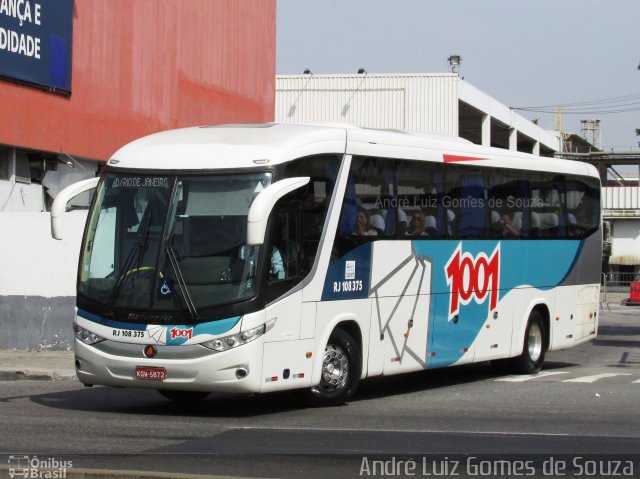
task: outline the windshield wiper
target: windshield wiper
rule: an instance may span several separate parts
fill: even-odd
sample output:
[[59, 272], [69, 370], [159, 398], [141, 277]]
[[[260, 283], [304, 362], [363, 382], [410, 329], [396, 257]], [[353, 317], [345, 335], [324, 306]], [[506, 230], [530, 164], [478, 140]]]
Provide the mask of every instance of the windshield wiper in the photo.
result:
[[111, 292], [107, 302], [108, 306], [113, 306], [121, 288], [130, 271], [129, 269], [136, 259], [136, 253], [138, 253], [137, 259], [138, 265], [137, 271], [139, 270], [144, 254], [144, 250], [147, 242], [152, 215], [151, 211], [147, 218], [142, 238], [133, 245], [121, 269], [116, 282]]
[[189, 292], [183, 275], [177, 259], [175, 251], [171, 245], [169, 242], [169, 246], [164, 250], [174, 272], [185, 304], [193, 320], [198, 319], [198, 313]]

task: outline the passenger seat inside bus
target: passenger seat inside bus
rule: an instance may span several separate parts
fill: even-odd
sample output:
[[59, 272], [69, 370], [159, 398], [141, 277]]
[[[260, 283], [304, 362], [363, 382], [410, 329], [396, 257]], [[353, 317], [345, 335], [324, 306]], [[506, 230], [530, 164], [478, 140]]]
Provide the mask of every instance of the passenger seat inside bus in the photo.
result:
[[377, 231], [379, 235], [385, 235], [385, 228], [386, 224], [383, 216], [379, 213], [370, 213], [369, 222], [371, 227], [372, 227]]

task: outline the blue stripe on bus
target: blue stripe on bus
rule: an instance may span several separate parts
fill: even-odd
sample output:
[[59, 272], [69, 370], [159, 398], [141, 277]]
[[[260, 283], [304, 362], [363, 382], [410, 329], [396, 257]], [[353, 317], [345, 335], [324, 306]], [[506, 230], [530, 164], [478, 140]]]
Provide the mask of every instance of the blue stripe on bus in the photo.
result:
[[[371, 255], [372, 248], [370, 243], [366, 243], [354, 249], [341, 258], [331, 261], [328, 267], [322, 295], [322, 301], [329, 301], [367, 298], [369, 294]], [[348, 266], [354, 268], [347, 272]]]
[[487, 240], [445, 241], [414, 241], [413, 245], [417, 255], [430, 257], [432, 261], [432, 282], [431, 313], [426, 352], [436, 352], [436, 356], [427, 358], [427, 368], [448, 366], [453, 364], [463, 357], [465, 348], [470, 348], [484, 325], [489, 314], [488, 298], [480, 304], [473, 300], [467, 305], [460, 305], [459, 321], [455, 322], [449, 319], [449, 301], [450, 297], [445, 270], [446, 265], [460, 243], [462, 253], [469, 253], [474, 256], [483, 251], [489, 256], [500, 242], [499, 300], [505, 297], [509, 292], [518, 287], [531, 286], [541, 290], [548, 290], [561, 284], [575, 265], [582, 243], [578, 240], [547, 240], [543, 241], [529, 240], [507, 241]]
[[[189, 338], [183, 336], [172, 338], [171, 331], [173, 328], [177, 331], [191, 331], [191, 338], [201, 334], [207, 334], [216, 336], [224, 334], [234, 328], [240, 320], [242, 316], [238, 316], [194, 325], [162, 325], [167, 328], [166, 337], [166, 345], [178, 345], [186, 342]], [[127, 330], [144, 331], [148, 328], [149, 324], [132, 323], [117, 321], [108, 319], [79, 308], [77, 312], [78, 316], [93, 322], [110, 328]]]
[[122, 322], [105, 318], [82, 309], [78, 308], [77, 312], [78, 316], [98, 324], [112, 328], [117, 329], [123, 329], [130, 330], [143, 331], [147, 329], [147, 324], [131, 323]]

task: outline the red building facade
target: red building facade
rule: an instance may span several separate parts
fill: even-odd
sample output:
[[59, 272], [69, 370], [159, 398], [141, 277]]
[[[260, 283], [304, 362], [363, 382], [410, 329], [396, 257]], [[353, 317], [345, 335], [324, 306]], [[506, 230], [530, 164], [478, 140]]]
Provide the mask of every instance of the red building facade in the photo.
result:
[[90, 160], [105, 160], [123, 144], [147, 134], [167, 129], [204, 124], [237, 123], [272, 121], [274, 117], [276, 0], [141, 0], [75, 0], [73, 7], [72, 36], [71, 95], [63, 95], [6, 80], [0, 80], [0, 104], [4, 113], [0, 117], [0, 145], [57, 154], [62, 153]]

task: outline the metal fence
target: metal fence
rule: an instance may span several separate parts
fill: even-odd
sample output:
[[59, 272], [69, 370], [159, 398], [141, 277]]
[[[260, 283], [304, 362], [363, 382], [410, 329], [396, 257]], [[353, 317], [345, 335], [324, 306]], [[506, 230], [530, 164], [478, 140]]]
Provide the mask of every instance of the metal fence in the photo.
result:
[[635, 279], [636, 273], [623, 273], [611, 272], [609, 273], [603, 273], [603, 284], [609, 292], [629, 292], [630, 284]]
[[629, 299], [630, 289], [630, 283], [636, 279], [636, 273], [625, 273], [611, 272], [602, 274], [601, 297], [601, 307], [608, 307], [609, 303], [621, 303], [626, 301]]

